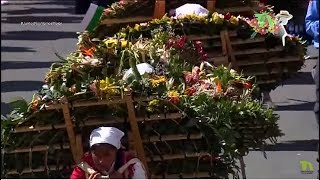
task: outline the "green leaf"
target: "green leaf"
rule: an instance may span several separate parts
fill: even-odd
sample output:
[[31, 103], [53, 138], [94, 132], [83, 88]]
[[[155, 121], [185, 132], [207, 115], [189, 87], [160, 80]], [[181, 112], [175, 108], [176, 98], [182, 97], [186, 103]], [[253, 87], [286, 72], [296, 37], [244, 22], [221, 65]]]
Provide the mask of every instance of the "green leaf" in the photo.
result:
[[28, 108], [28, 103], [24, 98], [20, 97], [15, 97], [17, 98], [12, 98], [14, 99], [10, 102], [10, 106], [15, 110], [20, 113], [24, 113], [27, 112]]
[[253, 32], [251, 35], [252, 40], [257, 34], [257, 32]]

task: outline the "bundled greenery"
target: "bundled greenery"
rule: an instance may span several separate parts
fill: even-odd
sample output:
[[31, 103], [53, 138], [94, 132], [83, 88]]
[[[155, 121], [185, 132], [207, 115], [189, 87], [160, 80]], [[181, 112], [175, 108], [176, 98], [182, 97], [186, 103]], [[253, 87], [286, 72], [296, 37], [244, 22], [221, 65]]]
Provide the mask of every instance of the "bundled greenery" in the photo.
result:
[[[250, 148], [263, 148], [267, 140], [275, 143], [277, 137], [282, 135], [277, 123], [279, 119], [278, 115], [274, 114], [273, 110], [263, 106], [261, 102], [254, 97], [258, 90], [254, 77], [245, 77], [232, 69], [224, 66], [216, 67], [207, 62], [208, 56], [201, 41], [193, 41], [188, 38], [188, 34], [199, 34], [199, 29], [191, 29], [197, 24], [215, 27], [217, 32], [225, 28], [236, 28], [246, 22], [237, 17], [231, 16], [227, 18], [221, 14], [213, 13], [206, 17], [200, 16], [188, 16], [176, 20], [167, 17], [120, 30], [115, 36], [101, 39], [92, 37], [88, 32], [80, 33], [77, 51], [65, 59], [60, 56], [61, 62], [53, 64], [45, 79], [46, 84], [34, 97], [30, 104], [20, 100], [15, 101], [15, 110], [2, 119], [2, 148], [9, 149], [30, 145], [34, 141], [21, 143], [21, 137], [11, 134], [12, 130], [19, 125], [29, 126], [60, 123], [63, 118], [60, 111], [45, 111], [46, 106], [60, 103], [61, 98], [67, 97], [70, 101], [94, 99], [95, 100], [108, 99], [115, 96], [122, 97], [124, 93], [130, 93], [135, 96], [156, 96], [153, 100], [146, 102], [136, 102], [135, 107], [138, 114], [148, 116], [154, 114], [179, 112], [183, 114], [182, 120], [172, 125], [160, 121], [154, 125], [140, 124], [140, 133], [150, 137], [153, 132], [159, 136], [173, 134], [179, 131], [189, 134], [193, 132], [200, 132], [203, 136], [201, 146], [189, 151], [194, 152], [206, 151], [212, 158], [216, 158], [217, 167], [204, 169], [210, 171], [211, 177], [226, 177], [230, 174], [237, 175], [235, 160], [248, 153]], [[110, 114], [123, 118], [127, 118], [127, 110], [125, 106], [111, 106], [107, 111], [102, 107], [89, 107], [71, 110], [76, 125], [92, 116], [106, 117]], [[293, 48], [301, 48], [302, 44], [298, 38], [289, 39]], [[161, 146], [155, 150], [151, 150], [148, 154], [151, 158], [165, 147]], [[179, 150], [183, 152], [189, 150], [183, 145]], [[163, 172], [162, 164], [160, 169], [155, 167], [154, 171]], [[45, 139], [40, 138], [38, 143], [42, 143]], [[150, 149], [146, 143], [144, 149]], [[189, 31], [184, 27], [189, 24]], [[188, 162], [183, 166], [188, 169]], [[175, 146], [174, 142], [170, 147]]]

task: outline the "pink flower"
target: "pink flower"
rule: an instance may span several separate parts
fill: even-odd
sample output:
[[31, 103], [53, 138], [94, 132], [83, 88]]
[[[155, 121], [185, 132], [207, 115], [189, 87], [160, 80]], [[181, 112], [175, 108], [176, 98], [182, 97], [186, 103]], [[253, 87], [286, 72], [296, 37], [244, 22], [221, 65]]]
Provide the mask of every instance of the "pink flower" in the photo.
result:
[[258, 23], [257, 19], [252, 19], [250, 23], [255, 26], [256, 25], [258, 25]]
[[198, 48], [202, 47], [202, 42], [200, 41], [195, 41], [195, 43], [194, 43], [196, 48], [198, 49]]
[[105, 15], [106, 14], [110, 14], [112, 10], [108, 8], [104, 10]]
[[279, 26], [277, 24], [274, 29], [274, 34], [278, 34], [279, 30]]
[[202, 58], [202, 61], [206, 61], [208, 57], [209, 56], [205, 53], [206, 54], [203, 54], [201, 58]]
[[259, 31], [260, 34], [263, 35], [267, 34], [267, 30], [266, 30], [263, 28], [262, 27]]
[[119, 1], [120, 6], [121, 5], [125, 5], [127, 3], [123, 1]]
[[188, 72], [184, 74], [184, 77], [187, 85], [191, 85], [192, 79], [192, 73], [190, 72]]

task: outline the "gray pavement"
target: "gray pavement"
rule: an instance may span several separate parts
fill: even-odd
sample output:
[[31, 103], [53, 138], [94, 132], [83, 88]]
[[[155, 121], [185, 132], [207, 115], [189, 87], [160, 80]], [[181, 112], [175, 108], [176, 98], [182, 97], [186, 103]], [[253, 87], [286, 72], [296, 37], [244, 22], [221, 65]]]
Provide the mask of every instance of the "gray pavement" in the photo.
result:
[[[67, 55], [75, 49], [78, 26], [82, 19], [83, 15], [74, 15], [73, 1], [67, 0], [9, 0], [9, 4], [2, 6], [1, 13], [2, 17], [1, 40], [1, 114], [8, 112], [8, 103], [13, 96], [21, 96], [30, 101], [33, 93], [40, 88], [43, 83], [44, 76], [50, 66], [50, 63], [57, 60], [54, 54], [55, 50], [65, 57]], [[291, 79], [271, 93], [273, 99], [278, 108], [277, 112], [280, 116], [280, 127], [286, 135], [279, 140], [279, 144], [267, 151], [267, 159], [264, 158], [262, 153], [258, 151], [251, 152], [245, 158], [247, 178], [272, 178], [295, 179], [300, 178], [309, 179], [316, 178], [316, 173], [319, 167], [315, 160], [317, 156], [317, 140], [319, 139], [318, 128], [312, 109], [315, 101], [315, 87], [310, 72], [316, 61], [314, 58], [306, 61], [305, 67], [301, 71], [295, 78]], [[300, 161], [310, 161], [314, 167], [314, 171], [307, 174], [301, 171]], [[61, 25], [41, 26], [22, 25], [21, 22], [57, 22]], [[310, 57], [318, 56], [318, 52], [309, 46]]]

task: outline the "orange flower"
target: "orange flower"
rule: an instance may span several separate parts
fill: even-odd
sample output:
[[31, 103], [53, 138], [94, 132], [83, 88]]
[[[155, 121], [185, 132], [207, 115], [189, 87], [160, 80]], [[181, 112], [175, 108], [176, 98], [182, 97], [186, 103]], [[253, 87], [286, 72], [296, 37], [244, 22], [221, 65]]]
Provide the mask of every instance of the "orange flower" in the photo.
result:
[[76, 87], [72, 87], [67, 90], [71, 91], [69, 92], [76, 93], [76, 89], [77, 91]]
[[83, 55], [92, 57], [95, 50], [96, 50], [95, 47], [92, 47], [88, 49], [84, 47], [81, 47], [80, 49], [83, 54]]
[[216, 93], [221, 93], [222, 92], [222, 88], [220, 80], [217, 80], [216, 85]]
[[167, 91], [167, 96], [169, 100], [170, 101], [174, 104], [178, 104], [180, 101], [179, 95], [180, 97], [180, 95], [177, 91], [173, 90], [168, 92]]
[[35, 112], [37, 109], [39, 104], [39, 100], [35, 100], [32, 105], [32, 108]]

